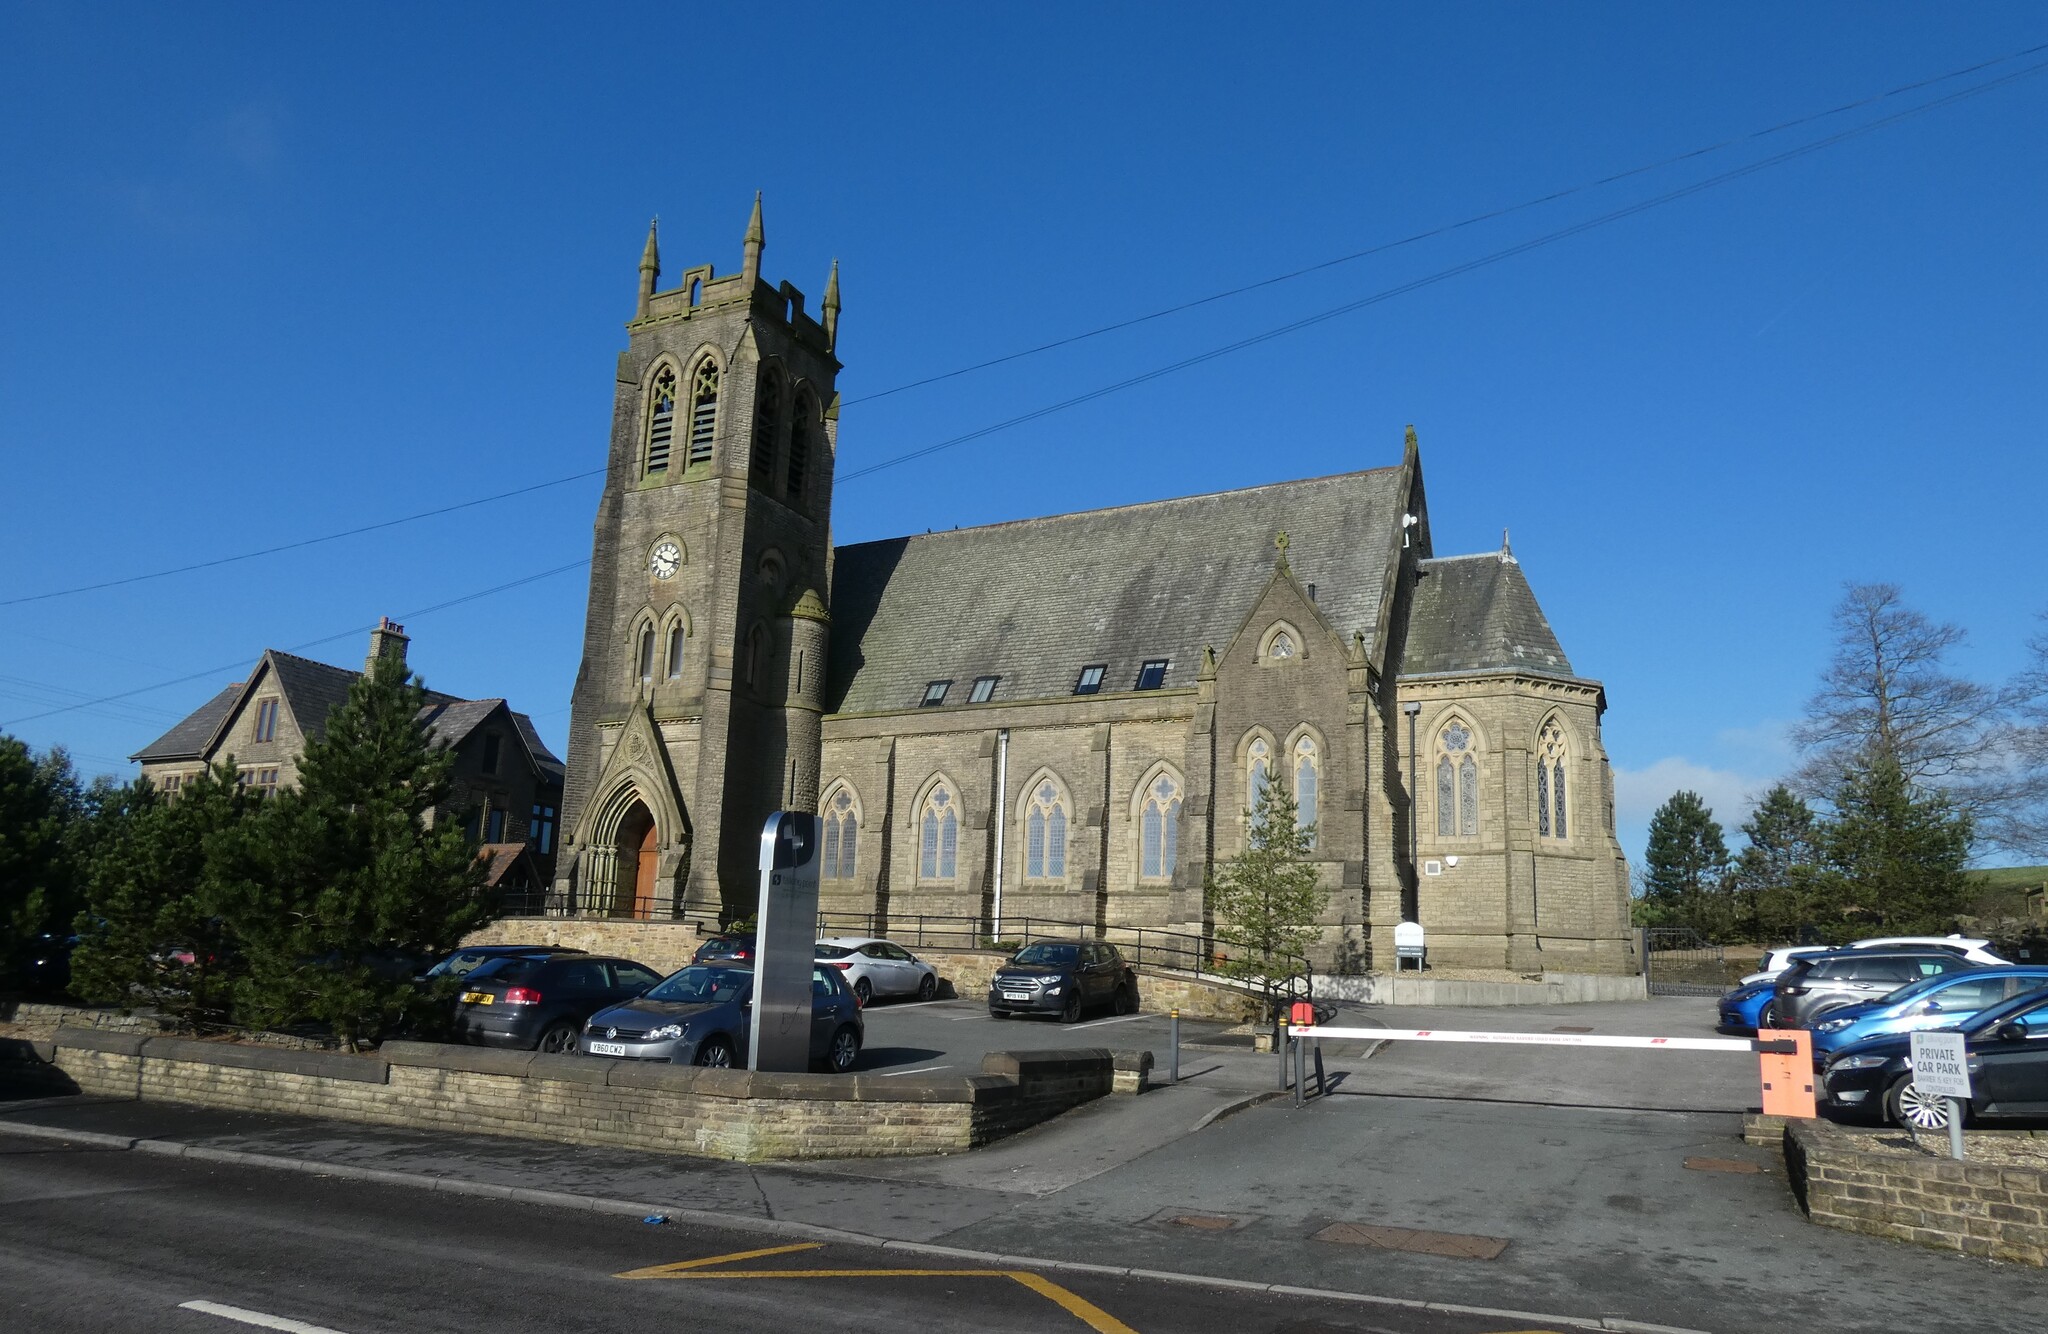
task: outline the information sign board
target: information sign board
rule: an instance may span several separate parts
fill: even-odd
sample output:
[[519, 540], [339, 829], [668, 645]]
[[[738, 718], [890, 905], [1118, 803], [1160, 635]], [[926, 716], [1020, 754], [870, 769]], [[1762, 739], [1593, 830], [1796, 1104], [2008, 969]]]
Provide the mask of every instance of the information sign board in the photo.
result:
[[1963, 1033], [1950, 1031], [1915, 1031], [1909, 1035], [1913, 1085], [1923, 1094], [1965, 1100], [1972, 1096]]

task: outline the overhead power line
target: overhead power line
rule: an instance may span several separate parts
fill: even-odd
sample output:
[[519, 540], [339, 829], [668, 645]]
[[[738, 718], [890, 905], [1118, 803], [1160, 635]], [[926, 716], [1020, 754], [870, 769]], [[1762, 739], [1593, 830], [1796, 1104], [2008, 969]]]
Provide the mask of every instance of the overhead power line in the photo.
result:
[[1436, 284], [1822, 150], [1889, 125], [1982, 94], [2048, 68], [2044, 61], [1934, 100], [1596, 216], [1372, 294], [934, 444], [836, 475], [835, 485], [856, 480], [1070, 409]]
[[301, 549], [462, 511], [601, 475], [607, 470], [597, 468], [487, 496], [397, 518], [371, 523], [332, 533], [181, 566], [85, 585], [0, 600], [0, 607], [18, 605], [114, 588], [227, 565]]
[[1774, 125], [1553, 192], [1303, 267], [1007, 354], [843, 401], [844, 409], [988, 369], [1168, 317], [1446, 235], [1635, 177], [1845, 114], [2046, 51], [2047, 42]]
[[[11, 728], [23, 723], [90, 708], [237, 670], [249, 665], [249, 659], [243, 659], [164, 681], [16, 718], [0, 724], [0, 728]], [[398, 613], [399, 619], [407, 621], [537, 582], [590, 564], [589, 558], [577, 561], [420, 608]], [[377, 622], [353, 628], [287, 647], [282, 651], [295, 653], [339, 640], [366, 634], [377, 627]]]

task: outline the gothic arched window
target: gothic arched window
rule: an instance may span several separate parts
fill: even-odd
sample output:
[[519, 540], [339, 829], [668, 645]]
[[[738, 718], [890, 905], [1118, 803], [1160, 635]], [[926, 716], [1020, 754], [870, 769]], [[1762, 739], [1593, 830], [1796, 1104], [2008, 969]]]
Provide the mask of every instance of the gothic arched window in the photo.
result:
[[671, 622], [667, 634], [666, 678], [672, 680], [682, 677], [685, 654], [685, 630], [683, 622], [679, 619]]
[[926, 798], [920, 820], [921, 847], [919, 875], [922, 880], [953, 880], [957, 873], [958, 811], [949, 787], [943, 782], [934, 786]]
[[800, 500], [803, 494], [815, 429], [815, 404], [807, 390], [799, 389], [794, 402], [791, 421], [785, 494], [789, 500]]
[[656, 635], [652, 624], [643, 624], [639, 637], [638, 650], [638, 677], [644, 683], [654, 680]]
[[1247, 788], [1249, 809], [1256, 813], [1271, 778], [1271, 749], [1265, 738], [1254, 738], [1247, 750]]
[[720, 380], [719, 368], [716, 362], [706, 357], [698, 366], [692, 379], [687, 466], [707, 465], [712, 458]]
[[770, 483], [781, 421], [783, 388], [781, 374], [771, 365], [764, 365], [758, 382], [754, 434], [751, 452], [750, 475], [756, 485], [765, 489]]
[[1470, 837], [1478, 834], [1478, 777], [1472, 732], [1462, 721], [1454, 719], [1441, 730], [1438, 740], [1437, 781], [1437, 832], [1440, 837]]
[[1567, 838], [1566, 763], [1568, 751], [1564, 731], [1554, 718], [1545, 722], [1539, 731], [1537, 753], [1538, 832], [1540, 836], [1562, 839]]
[[1049, 779], [1041, 782], [1031, 794], [1026, 811], [1026, 842], [1025, 875], [1027, 879], [1064, 880], [1067, 843], [1067, 816], [1063, 797], [1058, 787]]
[[758, 693], [766, 691], [768, 685], [769, 641], [767, 627], [758, 624], [749, 632], [745, 661], [745, 683]]
[[821, 875], [823, 879], [851, 879], [856, 872], [858, 833], [858, 818], [851, 792], [842, 786], [828, 799], [822, 819], [823, 829], [823, 849]]
[[1294, 793], [1297, 806], [1296, 828], [1308, 831], [1310, 848], [1314, 847], [1316, 839], [1314, 827], [1318, 822], [1320, 763], [1318, 748], [1313, 738], [1305, 735], [1297, 740], [1294, 750]]
[[677, 389], [677, 378], [673, 367], [664, 366], [657, 374], [650, 403], [644, 473], [650, 476], [665, 472], [668, 468], [673, 437]]
[[1293, 637], [1283, 630], [1274, 635], [1270, 643], [1268, 654], [1273, 659], [1280, 660], [1289, 659], [1295, 656], [1296, 649]]
[[1177, 868], [1178, 827], [1182, 803], [1181, 788], [1171, 775], [1161, 773], [1150, 785], [1145, 795], [1140, 817], [1140, 876], [1142, 880], [1167, 881], [1172, 879]]

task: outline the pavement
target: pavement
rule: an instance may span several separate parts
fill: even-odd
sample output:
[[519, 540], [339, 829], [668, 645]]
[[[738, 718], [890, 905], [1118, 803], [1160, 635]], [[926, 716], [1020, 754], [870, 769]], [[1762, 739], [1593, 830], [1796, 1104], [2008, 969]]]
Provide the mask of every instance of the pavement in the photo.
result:
[[[86, 1160], [258, 1181], [232, 1197], [253, 1202], [342, 1186], [318, 1174], [361, 1174], [356, 1187], [442, 1202], [468, 1191], [480, 1219], [510, 1207], [663, 1210], [691, 1226], [857, 1246], [971, 1252], [975, 1263], [1048, 1266], [1042, 1272], [1184, 1287], [1311, 1289], [1323, 1315], [1176, 1304], [1132, 1289], [1119, 1317], [1131, 1329], [1411, 1330], [1410, 1315], [1477, 1317], [1470, 1308], [1523, 1313], [1462, 1328], [1672, 1328], [1725, 1334], [1783, 1324], [1824, 1334], [1924, 1323], [1994, 1332], [2039, 1330], [2040, 1273], [1813, 1227], [1797, 1211], [1773, 1154], [1740, 1143], [1740, 1109], [1754, 1100], [1754, 1064], [1678, 1053], [1391, 1043], [1375, 1057], [1329, 1057], [1334, 1093], [1301, 1109], [1267, 1097], [1277, 1058], [1194, 1049], [1190, 1081], [1133, 1098], [1106, 1098], [991, 1148], [956, 1157], [755, 1165], [130, 1102], [49, 1099], [0, 1104], [0, 1148]], [[1697, 1035], [1712, 1031], [1712, 1001], [1664, 999], [1630, 1005], [1443, 1012], [1373, 1009], [1385, 1026]], [[921, 1050], [962, 1062], [979, 1029], [939, 1006], [872, 1011], [869, 1052]], [[502, 1231], [495, 1224], [440, 1246], [452, 1264], [492, 1265]], [[25, 1239], [11, 1198], [0, 1191], [0, 1254]], [[48, 1185], [48, 1209], [84, 1208], [94, 1188]], [[429, 1326], [359, 1320], [342, 1334]], [[1013, 1314], [976, 1309], [970, 1319], [1000, 1329]], [[1703, 1156], [1739, 1170], [1700, 1171], [1684, 1164]], [[1083, 1028], [1047, 1025], [1045, 1047]], [[1015, 1024], [983, 1019], [1016, 1047]], [[1146, 1020], [1120, 1026], [1149, 1042]], [[220, 1271], [240, 1281], [240, 1260]]]

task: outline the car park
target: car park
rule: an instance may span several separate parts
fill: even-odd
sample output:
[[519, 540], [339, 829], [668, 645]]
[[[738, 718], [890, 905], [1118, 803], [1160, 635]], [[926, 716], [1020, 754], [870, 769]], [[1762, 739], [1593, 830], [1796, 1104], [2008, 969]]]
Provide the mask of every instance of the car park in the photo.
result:
[[1881, 997], [1926, 978], [1979, 968], [1952, 948], [1924, 947], [1913, 949], [1876, 948], [1839, 950], [1798, 959], [1775, 981], [1762, 1026], [1808, 1028], [1823, 1017], [1844, 1006]]
[[1101, 941], [1041, 941], [1023, 947], [993, 973], [987, 1000], [990, 1016], [1001, 1019], [1016, 1015], [1057, 1015], [1064, 1024], [1078, 1021], [1085, 1009], [1107, 1005], [1120, 1015], [1136, 1009], [1138, 992], [1136, 975], [1115, 946]]
[[2048, 966], [2005, 966], [1984, 968], [1923, 979], [1877, 1000], [1861, 1002], [1837, 1009], [1813, 1025], [1812, 1042], [1816, 1064], [1822, 1064], [1829, 1053], [1864, 1039], [1889, 1034], [1953, 1027], [1994, 1006], [2033, 991], [2048, 988]]
[[661, 982], [661, 975], [643, 964], [620, 958], [575, 954], [555, 956], [512, 955], [485, 962], [463, 979], [464, 988], [456, 1002], [453, 1027], [460, 1040], [481, 1045], [557, 1053], [574, 1053], [585, 1020], [593, 1013], [635, 997]]
[[[751, 969], [692, 963], [637, 998], [596, 1012], [585, 1026], [577, 1047], [588, 1056], [728, 1068], [746, 1065], [754, 976]], [[812, 980], [811, 1063], [836, 1074], [852, 1071], [865, 1037], [860, 1002], [837, 969], [814, 965]]]
[[434, 963], [422, 976], [429, 981], [443, 977], [462, 978], [492, 959], [517, 956], [545, 957], [555, 955], [585, 953], [581, 949], [559, 946], [503, 944], [461, 947]]
[[937, 994], [938, 981], [935, 966], [918, 959], [903, 947], [885, 939], [869, 937], [838, 937], [817, 941], [815, 961], [842, 973], [863, 1006], [879, 996], [911, 996], [921, 1001], [931, 1001]]
[[1873, 949], [1932, 948], [1958, 953], [1967, 960], [1989, 966], [2008, 962], [1990, 949], [1988, 940], [1952, 934], [1947, 936], [1907, 936], [1863, 939], [1841, 947], [1821, 946], [1776, 947], [1768, 951], [1759, 970], [1741, 978], [1738, 987], [1744, 987], [1774, 979], [1799, 958], [1813, 956], [1839, 949]]
[[[1964, 1108], [1965, 1121], [1978, 1117], [2024, 1117], [2048, 1122], [2048, 990], [2030, 992], [1979, 1013], [1958, 1026], [1963, 1036], [1973, 1095]], [[1822, 1071], [1817, 1091], [1827, 1107], [1838, 1113], [1882, 1118], [1917, 1130], [1945, 1130], [1950, 1116], [1947, 1100], [1922, 1094], [1911, 1084], [1910, 1033], [1893, 1033], [1851, 1044], [1831, 1054]]]

